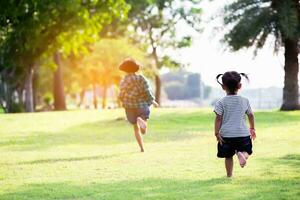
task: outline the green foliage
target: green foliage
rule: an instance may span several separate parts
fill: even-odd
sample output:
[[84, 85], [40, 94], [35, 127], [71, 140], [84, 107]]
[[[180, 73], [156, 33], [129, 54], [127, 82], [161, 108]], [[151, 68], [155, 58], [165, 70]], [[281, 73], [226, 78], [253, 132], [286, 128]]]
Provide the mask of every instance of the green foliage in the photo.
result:
[[216, 158], [216, 141], [214, 136], [213, 127], [214, 114], [211, 109], [154, 109], [151, 116], [149, 134], [144, 137], [146, 150], [144, 154], [138, 152], [138, 146], [135, 140], [132, 126], [123, 120], [124, 110], [82, 111], [42, 113], [29, 114], [0, 115], [1, 126], [0, 133], [1, 138], [0, 149], [0, 184], [0, 200], [38, 200], [67, 199], [88, 200], [92, 199], [127, 200], [137, 199], [150, 200], [169, 200], [180, 199], [197, 200], [201, 199], [260, 200], [286, 199], [291, 200], [299, 200], [300, 154], [300, 147], [299, 122], [300, 112], [255, 112], [258, 139], [253, 143], [253, 154], [249, 159], [246, 168], [240, 168], [235, 156], [234, 161], [234, 177], [230, 179], [225, 177], [224, 160]]
[[292, 38], [292, 39], [296, 38], [300, 38], [300, 15], [299, 17], [300, 11], [300, 4], [298, 1], [298, 5], [299, 6], [295, 5], [295, 1], [289, 0], [285, 0], [287, 1], [282, 1], [282, 2], [278, 8], [278, 24], [283, 36], [286, 38]]
[[9, 1], [0, 1], [0, 70], [2, 78], [13, 90], [19, 89], [22, 90], [25, 78], [34, 65], [38, 65], [43, 57], [52, 57], [53, 52], [60, 51], [65, 54], [77, 54], [82, 51], [87, 52], [86, 44], [97, 40], [99, 32], [104, 25], [111, 23], [114, 18], [125, 19], [129, 7], [126, 4], [124, 0], [108, 1], [94, 0], [95, 1], [78, 0], [46, 0], [26, 0], [22, 1], [13, 0]]
[[181, 66], [181, 62], [180, 64], [179, 62], [174, 60], [169, 56], [166, 55], [164, 56], [160, 59], [160, 63], [159, 66], [164, 66], [172, 69], [177, 68]]
[[187, 36], [183, 37], [181, 41], [178, 42], [177, 47], [180, 48], [188, 47], [192, 45], [192, 37], [190, 36]]
[[230, 31], [225, 36], [225, 40], [233, 50], [238, 50], [244, 47], [249, 47], [255, 45], [257, 49], [263, 47], [267, 38], [270, 34], [274, 35], [276, 39], [275, 46], [276, 50], [282, 43], [286, 39], [298, 40], [300, 36], [300, 14], [299, 2], [292, 0], [279, 1], [265, 0], [238, 0], [226, 6], [225, 11], [224, 23], [230, 27]]
[[[182, 1], [163, 0], [141, 1], [131, 0], [127, 2], [132, 5], [132, 10], [129, 11], [129, 16], [128, 20], [130, 20], [129, 26], [134, 28], [129, 34], [134, 42], [139, 43], [147, 44], [150, 54], [156, 63], [156, 68], [180, 66], [180, 63], [169, 56], [159, 52], [163, 49], [174, 48], [182, 48], [190, 46], [192, 42], [192, 38], [190, 35], [178, 36], [176, 29], [179, 23], [185, 23], [193, 28], [197, 31], [200, 31], [200, 18], [201, 10], [198, 5], [199, 1], [180, 0]], [[139, 2], [136, 7], [136, 2]]]
[[103, 25], [111, 22], [113, 17], [123, 17], [126, 13], [126, 6], [122, 0], [116, 1], [88, 1], [70, 0], [62, 1], [58, 0], [48, 1], [26, 1], [10, 1], [2, 4], [0, 12], [3, 13], [1, 16], [3, 26], [1, 27], [2, 31], [6, 30], [5, 39], [4, 43], [0, 46], [4, 55], [5, 59], [2, 65], [7, 66], [12, 57], [15, 65], [19, 64], [26, 67], [31, 67], [38, 59], [41, 55], [49, 50], [55, 51], [60, 48], [68, 55], [71, 51], [78, 52], [82, 47], [84, 42], [91, 42], [97, 39], [97, 34]]
[[17, 113], [24, 112], [24, 108], [22, 104], [20, 103], [13, 102], [11, 106], [10, 113]]
[[224, 41], [235, 51], [245, 47], [247, 48], [252, 46], [256, 47], [254, 53], [256, 55], [258, 50], [264, 46], [269, 35], [273, 35], [275, 39], [274, 47], [275, 53], [282, 45], [285, 49], [285, 64], [284, 68], [285, 74], [284, 78], [283, 99], [283, 104], [281, 107], [282, 110], [293, 110], [300, 109], [299, 102], [299, 97], [298, 80], [297, 76], [299, 69], [299, 64], [298, 60], [300, 36], [300, 0], [237, 0], [225, 7], [225, 12], [224, 23], [229, 27], [229, 31], [225, 34]]
[[130, 57], [134, 58], [143, 64], [147, 64], [146, 55], [140, 49], [133, 45], [125, 39], [103, 39], [89, 46], [89, 53], [85, 56], [80, 55], [76, 57], [70, 57], [65, 60], [64, 65], [65, 74], [64, 78], [68, 92], [77, 92], [83, 89], [91, 88], [93, 84], [96, 84], [102, 86], [118, 85], [122, 75], [121, 71], [119, 71], [118, 66], [124, 59]]
[[53, 101], [53, 97], [52, 93], [46, 93], [45, 95], [44, 93], [43, 100], [45, 104], [46, 105], [50, 105]]

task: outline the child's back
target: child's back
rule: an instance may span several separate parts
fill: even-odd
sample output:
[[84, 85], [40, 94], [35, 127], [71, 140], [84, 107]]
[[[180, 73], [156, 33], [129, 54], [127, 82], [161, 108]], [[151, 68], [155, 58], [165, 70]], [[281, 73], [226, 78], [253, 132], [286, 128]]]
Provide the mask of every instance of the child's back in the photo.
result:
[[154, 97], [151, 92], [150, 89], [149, 85], [147, 81], [143, 75], [133, 73], [127, 74], [121, 82], [120, 87], [121, 92], [120, 97], [121, 101], [122, 99], [123, 107], [128, 108], [140, 108], [149, 107], [152, 103], [154, 99]]
[[222, 123], [220, 131], [222, 137], [242, 137], [249, 136], [249, 129], [246, 124], [246, 114], [248, 114], [252, 113], [252, 111], [248, 99], [238, 95], [228, 95], [216, 102], [215, 109], [216, 114], [221, 115], [222, 115]]

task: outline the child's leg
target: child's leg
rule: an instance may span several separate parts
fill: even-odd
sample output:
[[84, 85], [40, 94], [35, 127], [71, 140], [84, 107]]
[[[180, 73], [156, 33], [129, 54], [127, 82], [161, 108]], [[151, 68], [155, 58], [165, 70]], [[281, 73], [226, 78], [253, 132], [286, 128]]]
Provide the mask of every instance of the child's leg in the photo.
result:
[[140, 128], [142, 134], [146, 134], [147, 132], [147, 120], [144, 120], [140, 117], [138, 117], [137, 120], [137, 122]]
[[231, 157], [229, 158], [225, 158], [225, 166], [227, 174], [227, 177], [232, 177], [233, 167], [233, 158]]
[[143, 151], [144, 153], [144, 148], [142, 136], [141, 135], [139, 126], [136, 124], [132, 125], [134, 126], [134, 130], [136, 139], [140, 147], [142, 153]]
[[249, 136], [241, 138], [237, 142], [237, 154], [240, 164], [241, 167], [244, 167], [246, 164], [247, 160], [252, 152], [252, 142], [250, 136]]
[[146, 108], [140, 108], [138, 111], [137, 123], [139, 126], [141, 130], [142, 134], [146, 134], [147, 130], [147, 119], [149, 119], [150, 111], [149, 107], [144, 107]]

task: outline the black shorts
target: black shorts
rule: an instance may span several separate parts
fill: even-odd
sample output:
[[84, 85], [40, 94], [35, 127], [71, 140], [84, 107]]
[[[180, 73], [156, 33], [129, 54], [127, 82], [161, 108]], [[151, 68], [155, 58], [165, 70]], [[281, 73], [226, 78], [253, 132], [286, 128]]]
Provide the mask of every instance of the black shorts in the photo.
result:
[[235, 151], [242, 152], [247, 152], [250, 156], [252, 153], [252, 142], [250, 136], [245, 136], [247, 137], [241, 137], [229, 138], [223, 137], [224, 143], [223, 141], [222, 146], [219, 142], [217, 146], [218, 150], [217, 157], [222, 158], [231, 158], [237, 152]]

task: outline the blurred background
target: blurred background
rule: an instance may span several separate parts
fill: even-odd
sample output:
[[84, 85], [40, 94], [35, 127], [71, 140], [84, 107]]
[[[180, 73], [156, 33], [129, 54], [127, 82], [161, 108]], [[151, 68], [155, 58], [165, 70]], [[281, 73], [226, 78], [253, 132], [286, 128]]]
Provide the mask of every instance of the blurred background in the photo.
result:
[[254, 109], [271, 109], [292, 110], [299, 109], [299, 65], [298, 58], [299, 50], [300, 10], [299, 1], [290, 0], [282, 1], [267, 0], [263, 1], [161, 0], [123, 0], [105, 1], [89, 0], [41, 1], [25, 0], [21, 1], [0, 1], [0, 112], [5, 113], [84, 109], [113, 109], [121, 106], [117, 98], [119, 90], [119, 83], [124, 74], [118, 70], [119, 62], [130, 56], [143, 64], [142, 73], [150, 80], [157, 102], [163, 107], [210, 107], [225, 94], [215, 80], [217, 74], [232, 70], [249, 74], [250, 82], [244, 81], [240, 94], [248, 97]]

